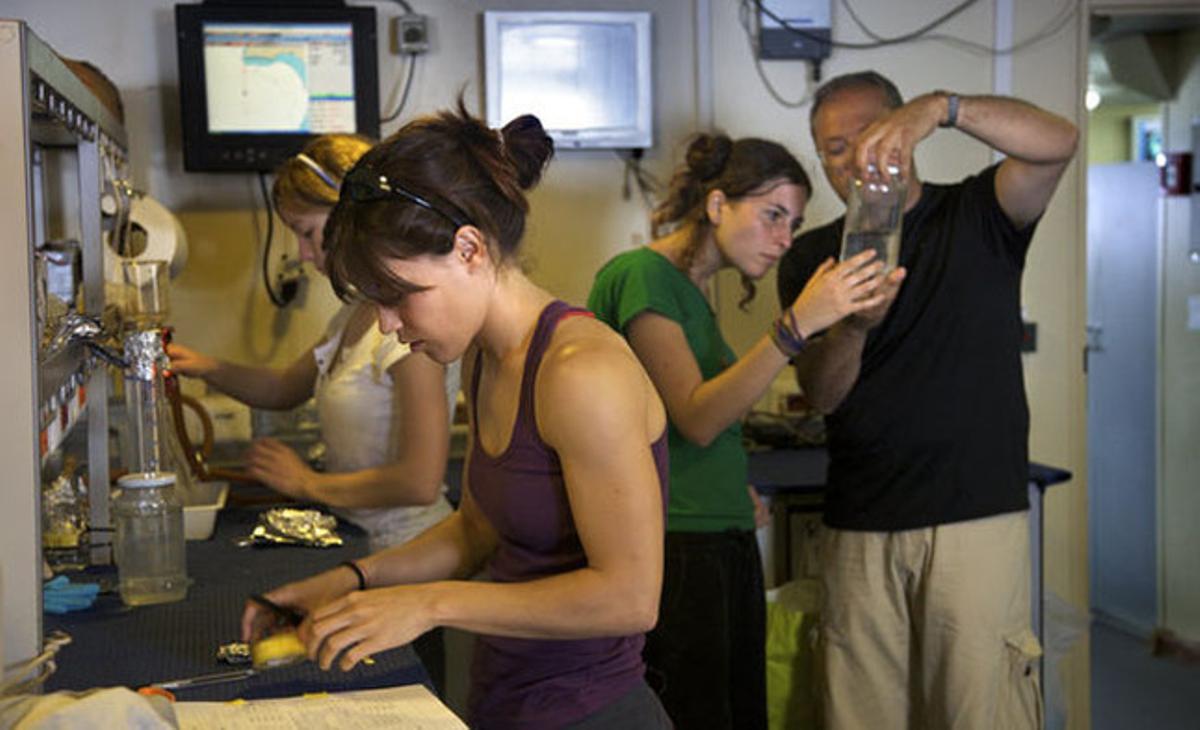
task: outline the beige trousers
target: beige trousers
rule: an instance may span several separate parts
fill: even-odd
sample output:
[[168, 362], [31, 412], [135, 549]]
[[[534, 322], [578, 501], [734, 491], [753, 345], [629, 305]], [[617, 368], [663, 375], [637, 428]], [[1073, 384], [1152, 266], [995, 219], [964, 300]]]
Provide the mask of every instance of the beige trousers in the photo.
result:
[[1037, 661], [1042, 651], [1030, 627], [1030, 570], [1028, 513], [1021, 512], [928, 528], [888, 533], [825, 529], [822, 541], [822, 578], [825, 588], [821, 625], [825, 727], [831, 730], [885, 729], [926, 730], [1041, 730], [1042, 714]]

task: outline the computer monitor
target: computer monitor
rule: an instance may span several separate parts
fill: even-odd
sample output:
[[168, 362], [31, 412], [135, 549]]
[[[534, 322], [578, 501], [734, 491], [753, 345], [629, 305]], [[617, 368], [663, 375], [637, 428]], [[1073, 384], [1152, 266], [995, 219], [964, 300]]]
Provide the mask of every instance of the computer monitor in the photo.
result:
[[314, 3], [289, 5], [221, 4], [176, 4], [176, 18], [185, 170], [192, 171], [270, 171], [316, 135], [337, 132], [379, 137], [379, 116], [376, 19], [374, 8]]
[[524, 113], [536, 114], [559, 148], [646, 148], [652, 146], [651, 43], [651, 13], [645, 12], [488, 11], [484, 13], [486, 106], [488, 123], [495, 128]]

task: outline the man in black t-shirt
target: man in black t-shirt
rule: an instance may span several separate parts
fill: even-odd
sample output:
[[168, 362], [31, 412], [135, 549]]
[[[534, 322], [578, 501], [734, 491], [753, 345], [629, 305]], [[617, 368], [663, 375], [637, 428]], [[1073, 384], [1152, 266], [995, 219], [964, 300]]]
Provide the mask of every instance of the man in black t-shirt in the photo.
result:
[[[898, 269], [881, 282], [888, 300], [874, 310], [848, 318], [813, 340], [795, 361], [798, 380], [808, 400], [826, 414], [830, 455], [822, 561], [826, 597], [821, 620], [827, 727], [1039, 727], [1036, 661], [1041, 650], [1029, 629], [1029, 569], [1026, 483], [1028, 420], [1021, 365], [1020, 282], [1033, 230], [1075, 151], [1078, 130], [1068, 121], [1017, 99], [931, 92], [904, 104], [893, 83], [872, 71], [835, 78], [818, 89], [811, 112], [812, 134], [828, 180], [844, 202], [855, 177], [903, 175], [908, 188]], [[939, 128], [957, 128], [1007, 156], [1002, 161], [952, 186], [921, 182], [912, 163], [914, 147]], [[839, 253], [843, 219], [802, 235], [779, 265], [778, 284], [782, 306], [790, 306], [820, 262]]]

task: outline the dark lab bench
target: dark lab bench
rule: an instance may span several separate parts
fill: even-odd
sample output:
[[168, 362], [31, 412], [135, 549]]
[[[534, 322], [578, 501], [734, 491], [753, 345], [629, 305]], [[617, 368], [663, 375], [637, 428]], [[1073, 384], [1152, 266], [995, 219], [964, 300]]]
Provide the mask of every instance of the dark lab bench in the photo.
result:
[[[751, 451], [749, 455], [749, 481], [760, 495], [771, 498], [773, 513], [778, 519], [774, 522], [783, 532], [776, 536], [780, 546], [790, 546], [790, 515], [798, 513], [820, 513], [829, 462], [828, 452], [822, 447], [788, 449], [771, 449]], [[1072, 475], [1066, 470], [1031, 462], [1029, 466], [1029, 492], [1031, 508], [1031, 533], [1038, 538], [1037, 544], [1032, 546], [1034, 557], [1040, 556], [1042, 517], [1041, 507], [1045, 490], [1053, 485], [1068, 481]], [[793, 576], [790, 550], [783, 550], [783, 563], [777, 569], [775, 577], [782, 583]], [[1035, 560], [1035, 578], [1040, 579], [1040, 560]]]
[[[135, 688], [157, 682], [236, 669], [216, 661], [218, 646], [239, 639], [241, 614], [248, 595], [314, 574], [367, 553], [366, 534], [342, 521], [337, 530], [346, 542], [342, 547], [325, 549], [293, 547], [237, 547], [236, 541], [249, 535], [262, 507], [228, 507], [219, 514], [215, 534], [210, 540], [187, 542], [188, 575], [193, 581], [185, 601], [132, 608], [124, 606], [116, 593], [102, 593], [93, 609], [58, 616], [45, 614], [44, 631], [63, 630], [74, 640], [57, 655], [58, 670], [46, 681], [47, 690], [80, 690], [102, 686], [122, 685]], [[310, 662], [269, 671], [247, 679], [175, 691], [180, 700], [220, 700], [282, 697], [314, 692], [332, 692], [430, 682], [427, 674], [409, 645], [373, 655], [374, 665], [360, 665], [347, 674], [335, 669], [326, 673]], [[115, 581], [115, 572], [110, 568], [72, 576], [73, 581], [92, 579]]]
[[[789, 449], [769, 449], [749, 452], [749, 480], [758, 493], [770, 499], [772, 512], [773, 550], [776, 557], [775, 582], [780, 584], [793, 578], [792, 556], [793, 552], [792, 515], [800, 513], [820, 513], [829, 460], [828, 452], [822, 447]], [[1040, 642], [1043, 638], [1043, 533], [1044, 527], [1043, 502], [1045, 491], [1051, 486], [1069, 481], [1072, 476], [1071, 472], [1056, 467], [1030, 462], [1029, 467], [1031, 586], [1031, 621]]]

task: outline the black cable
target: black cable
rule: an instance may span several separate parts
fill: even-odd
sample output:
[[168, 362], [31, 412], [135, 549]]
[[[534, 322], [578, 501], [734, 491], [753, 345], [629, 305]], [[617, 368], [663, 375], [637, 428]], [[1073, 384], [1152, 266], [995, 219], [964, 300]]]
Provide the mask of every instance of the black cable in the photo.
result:
[[[1050, 22], [1041, 30], [1034, 33], [1028, 37], [1005, 48], [998, 49], [961, 38], [944, 34], [929, 34], [913, 40], [938, 41], [958, 46], [970, 52], [989, 57], [994, 57], [1010, 55], [1057, 34], [1075, 14], [1078, 9], [1079, 0], [1064, 0]], [[854, 22], [866, 36], [877, 41], [886, 40], [883, 36], [867, 26], [861, 17], [848, 0], [840, 0], [843, 6]]]
[[272, 304], [279, 308], [286, 306], [288, 302], [278, 297], [271, 284], [269, 272], [269, 262], [273, 236], [273, 209], [269, 194], [267, 190], [265, 173], [259, 172], [258, 177], [259, 185], [265, 207], [267, 219], [267, 230], [261, 269], [264, 287]]
[[632, 193], [630, 183], [631, 177], [636, 185], [647, 207], [653, 207], [654, 197], [662, 188], [662, 183], [642, 166], [641, 161], [645, 151], [640, 148], [632, 148], [627, 151], [627, 155], [622, 155], [620, 150], [613, 150], [624, 163], [624, 177], [622, 191], [623, 200], [630, 200]]
[[405, 105], [412, 85], [418, 53], [407, 53], [409, 58], [408, 63], [407, 77], [404, 82], [402, 93], [398, 104], [394, 111], [390, 114], [381, 119], [381, 123], [387, 123], [395, 120], [399, 116]]
[[785, 20], [763, 5], [762, 0], [740, 0], [743, 4], [751, 1], [759, 12], [777, 23], [785, 30], [827, 47], [865, 50], [908, 42], [916, 39], [950, 20], [973, 5], [977, 4], [980, 0], [965, 0], [955, 7], [916, 30], [898, 36], [885, 38], [869, 43], [853, 43], [824, 38], [791, 25]]
[[[928, 32], [951, 19], [974, 4], [978, 0], [967, 0], [915, 31], [892, 37], [885, 37], [869, 28], [851, 5], [849, 0], [840, 0], [854, 22], [874, 43], [856, 43], [828, 40], [790, 25], [776, 14], [763, 6], [761, 0], [739, 0], [739, 20], [745, 31], [758, 74], [768, 92], [778, 104], [787, 108], [797, 108], [811, 102], [811, 93], [795, 101], [788, 101], [777, 91], [766, 76], [754, 31], [751, 10], [757, 9], [789, 31], [815, 42], [831, 47], [855, 49], [868, 49], [923, 40], [939, 41], [959, 46], [978, 55], [995, 57], [1013, 54], [1059, 33], [1078, 11], [1079, 0], [1064, 0], [1059, 9], [1043, 29], [1003, 49], [997, 49], [945, 34], [932, 34]], [[821, 60], [812, 59], [813, 82], [819, 82], [821, 75]]]
[[405, 0], [392, 0], [397, 4], [401, 6], [407, 14], [414, 14], [414, 11], [411, 5]]
[[[767, 77], [761, 56], [759, 44], [753, 28], [750, 2], [742, 0], [739, 6], [739, 22], [745, 32], [747, 42], [750, 49], [756, 72], [771, 97], [779, 104], [785, 108], [792, 109], [799, 108], [809, 103], [812, 98], [811, 93], [805, 94], [798, 100], [790, 101], [782, 96]], [[815, 61], [813, 69], [815, 80], [819, 81], [820, 73], [820, 63]]]

